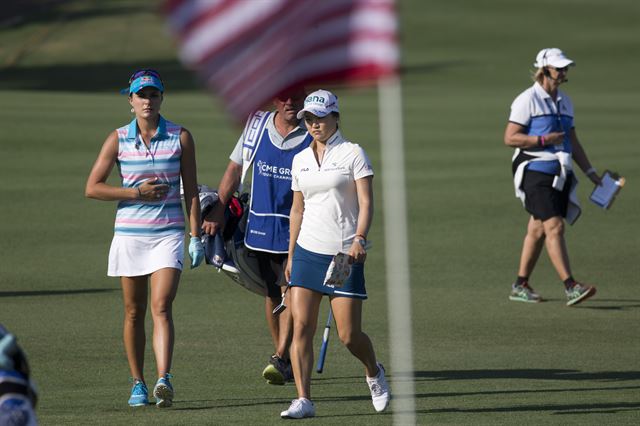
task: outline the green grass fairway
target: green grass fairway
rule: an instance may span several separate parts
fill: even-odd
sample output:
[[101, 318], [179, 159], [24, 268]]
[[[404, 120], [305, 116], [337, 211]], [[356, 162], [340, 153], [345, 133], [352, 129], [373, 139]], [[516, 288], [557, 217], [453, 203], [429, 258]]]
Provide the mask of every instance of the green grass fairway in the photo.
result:
[[[542, 0], [535, 2], [520, 0], [400, 0], [404, 106], [417, 422], [421, 424], [489, 425], [640, 425], [640, 220], [638, 121], [640, 117], [639, 1], [635, 0]], [[40, 394], [38, 416], [42, 425], [246, 425], [281, 424], [279, 414], [295, 396], [295, 386], [272, 387], [259, 376], [272, 350], [261, 300], [206, 266], [184, 272], [174, 310], [177, 338], [173, 369], [176, 400], [173, 409], [128, 408], [128, 370], [121, 337], [123, 310], [118, 280], [105, 276], [116, 204], [84, 199], [84, 182], [106, 134], [130, 120], [128, 102], [118, 93], [135, 67], [158, 67], [167, 82], [163, 114], [188, 128], [196, 138], [199, 181], [216, 186], [240, 131], [216, 98], [206, 93], [178, 63], [173, 42], [167, 39], [155, 3], [141, 0], [83, 1], [53, 2], [0, 29], [0, 309], [0, 322], [16, 333], [30, 360]], [[527, 216], [513, 193], [510, 170], [511, 151], [501, 140], [512, 99], [530, 84], [529, 73], [537, 51], [545, 47], [561, 47], [576, 63], [564, 88], [575, 101], [577, 132], [596, 168], [622, 172], [628, 183], [610, 211], [602, 211], [587, 201], [591, 187], [581, 179], [582, 218], [566, 232], [575, 278], [598, 285], [596, 298], [574, 308], [564, 307], [564, 291], [546, 255], [542, 256], [531, 283], [549, 301], [536, 305], [509, 302], [507, 296], [516, 272]], [[366, 147], [375, 167], [376, 212], [371, 237], [375, 245], [368, 259], [364, 325], [383, 363], [390, 359], [386, 297], [393, 297], [394, 282], [385, 282], [380, 150], [376, 90], [339, 88], [344, 135]], [[312, 377], [317, 416], [304, 424], [392, 424], [392, 413], [374, 413], [360, 364], [339, 343], [333, 329], [324, 373]], [[147, 349], [146, 377], [153, 381], [155, 367], [150, 344]], [[327, 310], [323, 305], [320, 320], [321, 331]]]

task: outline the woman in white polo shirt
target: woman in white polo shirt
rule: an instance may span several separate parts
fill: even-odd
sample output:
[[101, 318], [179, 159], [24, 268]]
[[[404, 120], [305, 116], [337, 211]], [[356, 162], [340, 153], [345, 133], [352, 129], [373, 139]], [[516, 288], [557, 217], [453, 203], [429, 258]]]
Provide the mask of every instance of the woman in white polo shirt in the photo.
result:
[[[362, 300], [367, 298], [364, 276], [366, 236], [372, 220], [373, 206], [372, 184], [373, 170], [363, 149], [358, 145], [345, 140], [338, 128], [339, 113], [337, 97], [324, 89], [310, 94], [305, 100], [304, 107], [298, 114], [298, 118], [304, 118], [306, 126], [313, 139], [311, 145], [294, 157], [291, 171], [294, 196], [290, 216], [290, 232], [289, 255], [285, 275], [290, 284], [290, 304], [294, 325], [291, 357], [298, 397], [280, 416], [287, 418], [313, 417], [316, 409], [310, 399], [310, 381], [313, 365], [313, 343], [321, 300], [324, 295], [329, 295], [339, 337], [343, 343], [365, 366], [366, 380], [369, 386], [376, 411], [386, 410], [390, 396], [382, 365], [377, 362], [371, 341], [361, 328]], [[341, 252], [348, 255], [351, 262], [351, 274], [341, 286], [325, 284], [325, 277], [333, 256]]]

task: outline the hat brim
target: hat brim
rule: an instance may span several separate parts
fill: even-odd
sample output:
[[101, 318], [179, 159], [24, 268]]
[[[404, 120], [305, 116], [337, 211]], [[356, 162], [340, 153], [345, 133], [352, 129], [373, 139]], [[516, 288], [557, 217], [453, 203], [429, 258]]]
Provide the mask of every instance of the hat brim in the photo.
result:
[[130, 95], [133, 93], [137, 93], [146, 87], [153, 87], [157, 89], [161, 92], [164, 92], [164, 88], [161, 86], [155, 84], [149, 83], [144, 85], [133, 87], [135, 88], [129, 87], [127, 87], [120, 90], [120, 94], [125, 95]]
[[557, 58], [559, 59], [555, 59], [548, 62], [548, 65], [553, 67], [556, 68], [563, 68], [568, 66], [575, 65], [573, 61], [567, 58]]
[[146, 83], [141, 85], [140, 85], [130, 89], [130, 93], [137, 93], [141, 91], [143, 89], [147, 87], [152, 87], [157, 89], [162, 92], [164, 91], [164, 88], [160, 85], [153, 83]]
[[306, 107], [299, 111], [296, 116], [298, 119], [302, 119], [304, 116], [305, 112], [308, 112], [316, 116], [321, 118], [326, 116], [327, 115], [332, 112], [331, 110], [323, 108]]
[[132, 82], [129, 87], [125, 93], [130, 95], [133, 93], [137, 93], [146, 87], [153, 87], [159, 90], [159, 91], [164, 92], [164, 88], [162, 82], [157, 78], [153, 76], [149, 76], [145, 75], [138, 78]]

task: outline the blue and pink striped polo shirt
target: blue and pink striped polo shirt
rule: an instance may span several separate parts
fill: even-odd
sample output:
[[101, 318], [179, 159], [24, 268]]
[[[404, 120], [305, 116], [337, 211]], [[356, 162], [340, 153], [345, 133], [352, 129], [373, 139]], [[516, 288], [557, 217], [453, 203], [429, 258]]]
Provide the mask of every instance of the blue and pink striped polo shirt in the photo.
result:
[[160, 115], [157, 132], [151, 139], [149, 149], [144, 143], [138, 131], [136, 119], [127, 125], [117, 129], [119, 147], [117, 161], [123, 188], [136, 188], [148, 179], [158, 177], [158, 182], [170, 184], [170, 189], [165, 198], [159, 201], [125, 200], [119, 202], [115, 222], [115, 235], [142, 236], [163, 236], [184, 233], [185, 223], [180, 194], [180, 171], [181, 149], [180, 138], [181, 126], [166, 120]]

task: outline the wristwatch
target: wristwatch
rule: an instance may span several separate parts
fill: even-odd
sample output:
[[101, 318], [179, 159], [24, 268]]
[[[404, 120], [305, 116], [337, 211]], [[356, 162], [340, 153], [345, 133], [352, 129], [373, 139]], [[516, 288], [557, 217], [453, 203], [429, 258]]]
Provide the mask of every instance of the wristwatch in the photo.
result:
[[365, 239], [361, 236], [356, 236], [356, 241], [363, 247], [367, 246], [366, 245], [366, 239]]

